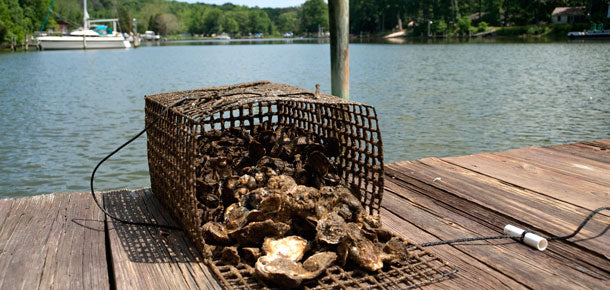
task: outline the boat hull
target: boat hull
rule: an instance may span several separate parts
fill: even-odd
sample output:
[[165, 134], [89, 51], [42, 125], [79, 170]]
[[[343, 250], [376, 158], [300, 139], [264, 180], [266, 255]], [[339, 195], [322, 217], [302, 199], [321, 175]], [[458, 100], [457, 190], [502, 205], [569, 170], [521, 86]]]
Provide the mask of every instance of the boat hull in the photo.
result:
[[568, 33], [568, 38], [576, 39], [579, 38], [610, 38], [610, 30], [599, 30], [597, 31], [577, 32], [572, 32]]
[[130, 48], [131, 46], [130, 42], [121, 37], [86, 37], [84, 42], [83, 37], [71, 36], [46, 36], [44, 37], [39, 37], [38, 39], [41, 49], [46, 50], [58, 50], [81, 49], [100, 49], [123, 48]]

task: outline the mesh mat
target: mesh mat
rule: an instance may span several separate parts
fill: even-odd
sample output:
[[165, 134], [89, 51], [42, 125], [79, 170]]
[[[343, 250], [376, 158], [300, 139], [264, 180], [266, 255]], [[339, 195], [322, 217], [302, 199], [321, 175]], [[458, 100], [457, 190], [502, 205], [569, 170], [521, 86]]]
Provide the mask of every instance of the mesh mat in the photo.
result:
[[[146, 96], [146, 125], [158, 120], [147, 131], [148, 160], [152, 191], [180, 223], [202, 253], [206, 254], [202, 226], [218, 214], [218, 208], [208, 208], [204, 201], [209, 192], [204, 183], [201, 171], [203, 157], [198, 149], [203, 145], [202, 134], [212, 129], [221, 130], [238, 127], [252, 132], [255, 126], [265, 123], [274, 127], [283, 126], [293, 126], [321, 137], [323, 142], [331, 138], [338, 141], [341, 154], [330, 159], [338, 173], [369, 214], [378, 216], [384, 187], [383, 147], [375, 107], [291, 86], [263, 81], [220, 87], [168, 93]], [[445, 277], [454, 272], [445, 263], [417, 247], [410, 261], [402, 265], [371, 275], [359, 270], [349, 270], [336, 267], [330, 268], [318, 279], [319, 285], [304, 285], [308, 288], [394, 287], [405, 288], [426, 284]], [[236, 267], [224, 265], [217, 261], [209, 261], [210, 266], [226, 286], [247, 289], [266, 285], [252, 276], [253, 271], [247, 264]], [[165, 111], [167, 107], [177, 103], [170, 111]]]
[[[333, 266], [327, 269], [317, 278], [300, 286], [304, 289], [407, 289], [415, 288], [444, 280], [458, 271], [431, 253], [412, 243], [408, 244], [414, 247], [410, 249], [408, 261], [401, 261], [399, 265], [392, 265], [375, 273], [370, 273], [357, 268]], [[229, 289], [262, 289], [269, 288], [273, 290], [273, 286], [257, 278], [254, 274], [254, 268], [241, 262], [238, 266], [229, 265], [220, 260], [205, 259], [208, 265], [219, 279], [223, 286]]]

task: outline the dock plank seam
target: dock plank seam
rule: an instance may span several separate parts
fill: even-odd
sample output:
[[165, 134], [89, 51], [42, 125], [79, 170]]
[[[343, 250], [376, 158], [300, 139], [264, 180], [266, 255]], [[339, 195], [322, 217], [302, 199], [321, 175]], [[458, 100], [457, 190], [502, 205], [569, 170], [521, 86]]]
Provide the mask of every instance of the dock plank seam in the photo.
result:
[[109, 289], [116, 290], [117, 288], [114, 266], [112, 248], [110, 243], [110, 239], [108, 221], [107, 217], [104, 213], [104, 235], [106, 254], [106, 258], [107, 268], [109, 280]]

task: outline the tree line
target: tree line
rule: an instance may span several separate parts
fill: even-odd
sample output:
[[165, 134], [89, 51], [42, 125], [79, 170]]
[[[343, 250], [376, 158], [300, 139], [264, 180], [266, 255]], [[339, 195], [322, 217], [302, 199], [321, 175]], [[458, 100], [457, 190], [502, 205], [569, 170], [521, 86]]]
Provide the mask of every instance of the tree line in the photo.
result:
[[552, 11], [557, 7], [574, 6], [583, 6], [588, 15], [588, 21], [598, 23], [607, 22], [606, 16], [607, 10], [607, 0], [379, 0], [375, 1], [361, 0], [350, 0], [350, 33], [355, 34], [362, 32], [375, 33], [395, 29], [401, 21], [405, 26], [412, 21], [416, 31], [426, 29], [429, 21], [432, 21], [432, 31], [440, 33], [451, 31], [461, 31], [470, 28], [471, 22], [484, 23], [483, 26], [521, 26], [544, 23], [549, 23]]
[[[111, 18], [118, 17], [121, 31], [137, 31], [141, 33], [147, 30], [152, 30], [165, 36], [186, 33], [201, 35], [226, 33], [236, 36], [241, 36], [259, 33], [267, 35], [276, 35], [286, 32], [301, 34], [316, 33], [320, 30], [328, 31], [328, 8], [324, 0], [308, 0], [298, 7], [282, 8], [269, 8], [249, 7], [230, 4], [216, 5], [160, 0], [88, 0], [88, 12], [92, 18]], [[368, 33], [377, 34], [395, 29], [402, 24], [406, 26], [411, 23], [416, 34], [427, 27], [428, 22], [432, 21], [431, 30], [436, 33], [456, 32], [464, 33], [472, 29], [472, 25], [485, 26], [517, 26], [549, 22], [552, 10], [559, 6], [585, 6], [591, 22], [606, 22], [607, 0], [375, 0], [350, 0], [350, 30], [352, 34]], [[71, 29], [75, 29], [82, 25], [83, 14], [82, 7], [83, 0], [0, 0], [0, 44], [10, 40], [23, 41], [26, 35], [31, 35], [42, 28], [46, 18], [44, 30], [57, 27], [57, 22], [61, 21], [69, 24]], [[133, 23], [132, 18], [137, 18], [137, 24]], [[48, 9], [53, 1], [53, 8]]]
[[[185, 33], [204, 35], [226, 33], [236, 36], [250, 35], [260, 33], [267, 35], [276, 35], [287, 32], [298, 34], [316, 33], [319, 29], [328, 31], [328, 8], [324, 0], [308, 0], [299, 7], [283, 8], [265, 8], [240, 6], [231, 4], [217, 5], [160, 0], [87, 0], [89, 14], [91, 18], [119, 18], [119, 29], [124, 32], [136, 31], [142, 33], [150, 29], [164, 36]], [[33, 35], [36, 31], [44, 30], [56, 28], [58, 22], [68, 23], [71, 30], [82, 26], [83, 18], [82, 0], [5, 0], [0, 0], [0, 44], [12, 40], [21, 43], [27, 35]], [[137, 23], [132, 22], [133, 17], [137, 19]], [[49, 9], [52, 1], [54, 5]]]

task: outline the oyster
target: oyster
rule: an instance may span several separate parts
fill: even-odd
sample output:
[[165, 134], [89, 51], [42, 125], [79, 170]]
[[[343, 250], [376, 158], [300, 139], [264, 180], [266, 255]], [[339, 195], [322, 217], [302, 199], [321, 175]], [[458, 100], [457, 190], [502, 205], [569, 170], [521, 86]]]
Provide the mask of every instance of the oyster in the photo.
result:
[[308, 279], [314, 278], [327, 268], [334, 263], [337, 258], [337, 254], [330, 251], [323, 252], [317, 253], [311, 256], [303, 262], [303, 268], [309, 272], [311, 277]]
[[384, 262], [393, 263], [400, 261], [408, 261], [408, 244], [404, 241], [398, 237], [392, 237], [383, 247], [383, 252], [386, 254], [383, 256]]
[[352, 241], [348, 249], [349, 251], [349, 258], [364, 268], [371, 271], [376, 271], [383, 268], [383, 263], [380, 249], [376, 247], [374, 243], [369, 240], [365, 239], [360, 239], [362, 240]]
[[314, 151], [308, 156], [307, 161], [305, 166], [307, 170], [316, 175], [321, 177], [327, 174], [331, 166], [331, 164], [329, 160], [322, 152], [318, 151]]
[[290, 209], [294, 213], [305, 217], [314, 214], [315, 207], [316, 205], [316, 201], [319, 200], [319, 191], [315, 188], [302, 185], [298, 185], [289, 190], [284, 193], [284, 202]]
[[286, 175], [278, 175], [272, 177], [268, 179], [267, 187], [272, 190], [278, 190], [282, 193], [283, 193], [294, 190], [294, 189], [297, 185], [293, 178], [290, 177]]
[[261, 202], [265, 196], [269, 195], [269, 192], [263, 188], [260, 188], [253, 190], [246, 195], [245, 195], [241, 198], [240, 203], [244, 205], [246, 208], [251, 209], [258, 209], [260, 205]]
[[256, 273], [265, 279], [286, 288], [294, 288], [300, 285], [303, 280], [307, 277], [308, 272], [303, 268], [301, 264], [287, 258], [276, 256], [262, 256], [257, 261], [255, 265]]
[[221, 224], [216, 222], [208, 222], [202, 226], [203, 235], [205, 240], [215, 244], [229, 244], [230, 240], [227, 232], [225, 227]]
[[320, 219], [316, 227], [317, 233], [316, 237], [319, 241], [323, 241], [329, 244], [337, 244], [341, 242], [345, 236], [346, 232], [346, 224], [344, 220], [341, 216], [334, 212], [329, 214]]
[[257, 182], [255, 178], [254, 177], [247, 174], [245, 174], [239, 178], [238, 183], [241, 186], [247, 187], [249, 189], [255, 189], [257, 186]]
[[264, 242], [262, 247], [265, 252], [267, 256], [276, 256], [285, 258], [289, 259], [293, 261], [299, 261], [303, 256], [305, 252], [308, 248], [308, 241], [298, 236], [289, 236], [284, 238], [278, 239], [266, 238]]
[[259, 210], [265, 213], [275, 213], [279, 211], [281, 207], [282, 203], [282, 200], [281, 195], [277, 194], [272, 194], [265, 196], [261, 201], [259, 206]]
[[260, 210], [250, 210], [246, 215], [246, 221], [247, 223], [254, 222], [258, 222], [263, 221], [267, 219], [267, 214], [266, 214]]
[[365, 269], [372, 271], [377, 271], [383, 267], [383, 263], [381, 249], [374, 244], [363, 232], [363, 226], [358, 223], [348, 223], [346, 226], [346, 238], [340, 246], [342, 252], [339, 253], [341, 258], [346, 259], [345, 254], [346, 249], [349, 258]]
[[261, 222], [253, 222], [246, 225], [234, 231], [229, 233], [229, 237], [233, 240], [242, 245], [260, 245], [263, 241], [265, 237], [279, 237], [283, 236], [290, 230], [290, 226], [288, 224], [280, 222], [275, 222], [269, 219]]
[[225, 212], [224, 218], [224, 222], [228, 229], [235, 229], [243, 226], [246, 222], [246, 215], [248, 212], [248, 210], [237, 203], [234, 203], [227, 208]]
[[259, 248], [245, 247], [246, 248], [242, 248], [242, 256], [244, 259], [245, 260], [249, 262], [254, 263], [261, 257], [261, 252]]
[[238, 265], [240, 261], [240, 257], [239, 255], [236, 247], [226, 247], [222, 249], [221, 254], [221, 258], [225, 263], [233, 265]]

